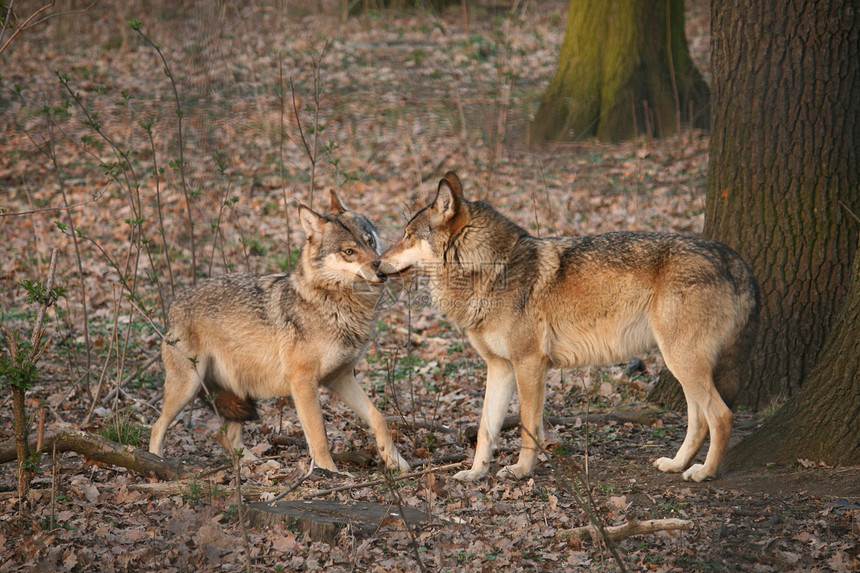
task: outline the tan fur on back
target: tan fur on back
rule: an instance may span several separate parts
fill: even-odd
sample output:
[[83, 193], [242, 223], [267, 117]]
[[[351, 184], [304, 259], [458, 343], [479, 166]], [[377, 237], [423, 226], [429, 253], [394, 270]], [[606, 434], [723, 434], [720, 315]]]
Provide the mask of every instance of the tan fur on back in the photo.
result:
[[[687, 438], [674, 459], [662, 458], [654, 463], [662, 471], [684, 471], [684, 478], [699, 481], [714, 477], [728, 442], [732, 416], [726, 404], [733, 399], [758, 322], [759, 288], [748, 266], [727, 245], [692, 237], [662, 233], [618, 232], [590, 237], [541, 239], [532, 236], [485, 203], [465, 200], [458, 177], [450, 171], [442, 180], [432, 203], [412, 217], [401, 240], [380, 257], [379, 268], [384, 272], [400, 272], [413, 267], [428, 275], [432, 298], [449, 319], [456, 321], [488, 364], [487, 386], [473, 467], [454, 476], [460, 479], [476, 479], [485, 476], [513, 390], [519, 393], [523, 445], [518, 463], [499, 472], [519, 478], [531, 474], [541, 442], [545, 369], [620, 362], [657, 345], [691, 405]], [[689, 466], [710, 431], [711, 443], [705, 463]]]
[[320, 385], [328, 387], [359, 415], [375, 435], [381, 456], [389, 467], [402, 470], [409, 467], [395, 448], [384, 419], [355, 380], [352, 371], [369, 344], [375, 323], [382, 280], [371, 263], [378, 255], [378, 233], [368, 220], [347, 210], [335, 193], [331, 194], [333, 214], [325, 217], [300, 207], [300, 218], [308, 239], [292, 272], [268, 275], [237, 274], [206, 280], [178, 296], [169, 310], [169, 328], [161, 349], [165, 367], [165, 394], [161, 417], [153, 427], [149, 450], [161, 456], [164, 438], [171, 420], [201, 391], [211, 395], [213, 405], [227, 421], [227, 437], [233, 449], [242, 449], [241, 423], [255, 413], [254, 399], [292, 396], [314, 462], [321, 468], [336, 471], [327, 443], [318, 393]]

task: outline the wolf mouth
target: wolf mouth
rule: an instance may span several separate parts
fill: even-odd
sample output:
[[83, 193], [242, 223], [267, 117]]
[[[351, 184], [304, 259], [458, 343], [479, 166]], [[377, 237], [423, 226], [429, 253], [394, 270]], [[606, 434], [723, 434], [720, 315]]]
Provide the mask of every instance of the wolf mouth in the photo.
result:
[[390, 278], [405, 278], [411, 275], [413, 270], [412, 265], [396, 271], [386, 272], [388, 271], [378, 270], [377, 272], [381, 277]]
[[381, 277], [392, 278], [398, 278], [408, 276], [413, 269], [413, 265], [407, 266], [398, 270], [394, 270], [394, 265], [380, 259], [376, 259], [372, 264], [376, 273]]

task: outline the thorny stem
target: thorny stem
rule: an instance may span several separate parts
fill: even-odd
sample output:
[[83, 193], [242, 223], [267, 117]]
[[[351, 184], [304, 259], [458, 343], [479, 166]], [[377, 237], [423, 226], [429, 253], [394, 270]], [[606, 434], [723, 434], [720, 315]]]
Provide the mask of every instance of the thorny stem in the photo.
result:
[[186, 205], [186, 212], [188, 220], [191, 246], [192, 268], [192, 284], [196, 284], [197, 275], [196, 242], [194, 228], [194, 218], [192, 214], [191, 197], [186, 175], [186, 166], [184, 154], [183, 123], [183, 112], [175, 79], [163, 53], [158, 45], [153, 42], [148, 36], [141, 31], [139, 25], [132, 27], [144, 40], [148, 44], [155, 50], [162, 62], [164, 72], [170, 81], [172, 87], [176, 109], [179, 156], [178, 167], [180, 175], [183, 194]]
[[245, 563], [247, 573], [252, 573], [252, 561], [250, 545], [247, 529], [245, 525], [244, 504], [241, 489], [241, 459], [238, 452], [232, 448], [225, 435], [222, 431], [219, 436], [223, 446], [229, 451], [232, 459], [235, 476], [237, 515], [240, 530], [242, 535], [245, 553]]
[[409, 523], [406, 517], [406, 513], [404, 509], [402, 497], [391, 476], [388, 470], [383, 470], [383, 475], [386, 479], [389, 490], [395, 498], [395, 502], [398, 508], [400, 515], [410, 539], [409, 546], [413, 553], [413, 557], [421, 571], [426, 573], [428, 570], [420, 556], [420, 548], [413, 528]]
[[313, 60], [314, 102], [313, 141], [313, 147], [309, 144], [303, 130], [295, 93], [295, 88], [291, 77], [290, 80], [290, 85], [292, 97], [292, 103], [293, 111], [299, 131], [300, 136], [311, 165], [311, 170], [309, 186], [309, 207], [313, 210], [316, 165], [318, 160], [318, 144], [320, 127], [319, 120], [321, 89], [321, 62], [329, 46], [327, 40], [318, 57]]
[[286, 105], [284, 90], [285, 90], [282, 61], [279, 59], [279, 76], [278, 83], [279, 89], [278, 93], [280, 102], [279, 110], [280, 116], [279, 145], [279, 171], [283, 195], [286, 239], [287, 256], [286, 261], [287, 270], [290, 270], [292, 266], [292, 254], [289, 205], [286, 182], [284, 160], [285, 162], [284, 144], [286, 136], [285, 125], [285, 116], [284, 109]]
[[[47, 4], [39, 8], [32, 14], [19, 26], [15, 30], [6, 42], [0, 45], [0, 52], [1, 54], [19, 33], [31, 27], [35, 26], [38, 22], [32, 21], [41, 14], [55, 5], [55, 0], [51, 0]], [[0, 43], [8, 30], [8, 23], [13, 17], [13, 12], [14, 0], [12, 0], [6, 7], [7, 11], [6, 16], [3, 20], [2, 28], [0, 28]]]
[[50, 136], [47, 142], [46, 151], [52, 162], [64, 203], [67, 208], [66, 212], [76, 258], [76, 262], [80, 283], [82, 311], [82, 322], [86, 351], [86, 369], [84, 375], [84, 384], [87, 394], [91, 396], [89, 375], [92, 365], [92, 348], [89, 331], [87, 296], [86, 284], [83, 270], [82, 259], [76, 226], [69, 206], [68, 196], [66, 190], [65, 181], [61, 174], [54, 143], [53, 122], [49, 122]]
[[[167, 243], [166, 234], [163, 216], [163, 207], [161, 199], [160, 178], [156, 151], [151, 127], [144, 129], [147, 133], [149, 140], [153, 158], [153, 168], [155, 179], [155, 188], [156, 208], [159, 224], [159, 229], [162, 241], [162, 250], [164, 255], [169, 277], [169, 284], [171, 292], [171, 297], [175, 296], [175, 284], [170, 257], [170, 250]], [[167, 316], [167, 310], [164, 306], [163, 312], [165, 320]]]
[[15, 0], [11, 0], [6, 7], [7, 9], [7, 15], [0, 29], [0, 55], [3, 52], [19, 33], [34, 27], [52, 18], [72, 14], [78, 14], [87, 12], [90, 8], [96, 4], [99, 0], [94, 0], [89, 4], [81, 9], [50, 13], [36, 20], [37, 16], [55, 5], [56, 1], [51, 0], [32, 14], [19, 26], [15, 30], [6, 42], [2, 44], [5, 34], [9, 28], [8, 23], [13, 16], [12, 9]]
[[[548, 455], [550, 463], [562, 487], [571, 494], [578, 505], [586, 514], [590, 522], [597, 531], [612, 555], [622, 573], [626, 573], [626, 569], [615, 543], [607, 533], [601, 520], [597, 518], [597, 513], [588, 482], [588, 472], [587, 465], [583, 476], [581, 471], [572, 460], [566, 459], [564, 464], [566, 472], [561, 471], [556, 461], [556, 456]], [[585, 495], [583, 496], [577, 481], [579, 479], [583, 480]], [[521, 424], [521, 429], [531, 436], [530, 431]], [[536, 437], [532, 436], [534, 442], [539, 443]], [[588, 433], [588, 426], [586, 425], [586, 437]], [[586, 450], [586, 465], [588, 458], [588, 454]]]

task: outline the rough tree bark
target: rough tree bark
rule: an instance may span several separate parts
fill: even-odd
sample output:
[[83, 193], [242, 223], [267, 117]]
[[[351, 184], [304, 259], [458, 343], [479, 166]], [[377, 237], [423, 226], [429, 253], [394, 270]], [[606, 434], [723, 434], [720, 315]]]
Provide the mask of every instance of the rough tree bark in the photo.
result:
[[855, 257], [851, 286], [843, 307], [822, 351], [818, 364], [806, 378], [800, 391], [781, 409], [752, 434], [730, 451], [727, 462], [731, 466], [763, 465], [769, 462], [791, 463], [800, 458], [822, 461], [830, 465], [852, 465], [860, 463], [860, 257]]
[[678, 132], [682, 122], [692, 120], [697, 127], [709, 127], [709, 89], [690, 58], [684, 30], [684, 0], [572, 0], [569, 5], [567, 24], [556, 73], [544, 96], [530, 129], [529, 140], [538, 144], [546, 140], [571, 140], [595, 136], [604, 141], [619, 141], [647, 133], [660, 137]]
[[[762, 287], [762, 326], [750, 366], [752, 371], [735, 402], [757, 410], [770, 406], [774, 400], [795, 393], [819, 359], [819, 354], [849, 287], [851, 266], [857, 246], [858, 226], [848, 212], [860, 213], [860, 17], [841, 0], [830, 0], [811, 4], [803, 1], [747, 0], [712, 3], [713, 120], [704, 236], [723, 241], [739, 251], [753, 269]], [[666, 379], [661, 379], [651, 397], [655, 401], [674, 407], [680, 394]]]

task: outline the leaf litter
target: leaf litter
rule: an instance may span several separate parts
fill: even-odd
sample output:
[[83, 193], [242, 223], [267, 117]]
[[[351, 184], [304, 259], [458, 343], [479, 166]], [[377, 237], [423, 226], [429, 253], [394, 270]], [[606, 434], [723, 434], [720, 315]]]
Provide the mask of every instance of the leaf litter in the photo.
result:
[[[411, 213], [425, 204], [445, 170], [457, 169], [470, 196], [487, 199], [534, 234], [581, 235], [619, 229], [670, 230], [694, 234], [702, 232], [708, 135], [694, 130], [664, 142], [645, 138], [617, 145], [583, 142], [531, 150], [525, 145], [527, 123], [555, 70], [567, 3], [554, 2], [476, 3], [466, 24], [459, 6], [440, 14], [390, 11], [347, 17], [330, 2], [311, 9], [292, 2], [221, 7], [204, 2], [127, 15], [125, 9], [99, 4], [83, 14], [58, 18], [19, 37], [6, 54], [0, 90], [0, 181], [4, 211], [31, 215], [0, 218], [5, 285], [0, 304], [6, 326], [27, 325], [26, 305], [16, 281], [43, 275], [50, 246], [62, 250], [62, 283], [80, 289], [73, 234], [57, 228], [70, 222], [105, 253], [82, 240], [81, 263], [94, 359], [87, 374], [80, 296], [72, 296], [48, 328], [54, 344], [43, 363], [40, 384], [28, 393], [30, 412], [45, 404], [47, 429], [75, 427], [84, 419], [102, 367], [110, 389], [158, 353], [163, 318], [154, 310], [151, 325], [121, 301], [116, 268], [135, 256], [128, 219], [145, 218], [144, 234], [155, 234], [154, 190], [160, 190], [177, 289], [191, 283], [190, 252], [180, 174], [173, 164], [179, 147], [172, 88], [155, 53], [126, 28], [126, 19], [140, 17], [171, 65], [183, 106], [184, 137], [204, 274], [278, 271], [301, 238], [294, 202], [320, 204], [326, 189], [336, 188], [348, 205], [373, 219], [390, 245]], [[345, 529], [335, 545], [317, 543], [288, 525], [248, 530], [253, 567], [287, 571], [415, 571], [421, 564], [431, 571], [617, 570], [604, 547], [569, 533], [589, 520], [563, 484], [572, 477], [554, 460], [563, 454], [588, 471], [578, 475], [605, 525], [674, 516], [694, 521], [693, 531], [664, 531], [618, 542], [627, 569], [639, 571], [857, 571], [860, 476], [855, 469], [831, 469], [807, 459], [790, 468], [748, 468], [700, 485], [654, 471], [649, 462], [681, 445], [685, 417], [666, 411], [652, 425], [586, 421], [588, 413], [640, 405], [661, 367], [659, 355], [643, 356], [644, 370], [627, 374], [623, 365], [549, 373], [546, 413], [578, 420], [549, 430], [556, 453], [545, 452], [534, 477], [518, 483], [490, 478], [477, 484], [460, 484], [442, 472], [385, 486], [357, 488], [332, 494], [329, 499], [403, 503], [432, 515], [430, 525], [412, 532], [399, 521], [384, 522], [373, 536], [360, 540]], [[75, 454], [45, 455], [34, 481], [30, 511], [22, 512], [12, 495], [2, 497], [0, 572], [39, 569], [57, 571], [215, 571], [243, 569], [246, 558], [234, 498], [224, 494], [234, 475], [225, 468], [170, 495], [147, 495], [132, 488], [146, 480], [122, 468], [91, 465]], [[373, 345], [356, 376], [393, 424], [396, 442], [414, 465], [470, 459], [473, 452], [462, 431], [479, 420], [485, 366], [463, 335], [411, 287], [394, 288], [382, 312]], [[258, 460], [242, 463], [242, 483], [286, 488], [308, 471], [309, 457], [290, 401], [264, 401], [261, 422], [247, 425], [245, 440]], [[200, 405], [184, 413], [168, 436], [167, 455], [217, 469], [227, 458], [214, 439], [220, 422]], [[111, 149], [95, 139], [82, 110], [68, 102], [53, 70], [66, 74], [87, 110], [96, 111], [106, 134], [121, 147], [133, 150], [134, 170], [144, 197], [141, 213], [110, 173]], [[147, 424], [157, 417], [162, 370], [157, 361], [100, 406], [90, 429], [104, 427], [115, 408], [128, 409]], [[324, 391], [322, 399], [332, 451], [377, 460], [373, 442], [354, 415]], [[707, 2], [687, 2], [691, 51], [706, 74], [709, 27]], [[315, 476], [295, 494], [376, 479], [379, 467], [340, 463], [354, 478]], [[495, 467], [514, 462], [520, 437], [515, 429], [502, 434]], [[314, 183], [295, 115], [309, 138], [320, 136]], [[114, 323], [129, 340], [122, 365], [116, 359]], [[734, 440], [754, 427], [758, 418], [740, 412]], [[11, 438], [11, 407], [0, 410], [0, 438]], [[0, 479], [2, 490], [14, 491], [14, 464], [5, 464]], [[141, 275], [164, 266], [140, 257]], [[444, 425], [450, 433], [413, 424], [417, 420]], [[145, 304], [160, 305], [151, 280]], [[314, 97], [314, 61], [320, 73], [319, 98]], [[153, 142], [139, 124], [153, 121]], [[52, 143], [57, 165], [43, 152]], [[292, 439], [273, 446], [273, 435]]]

